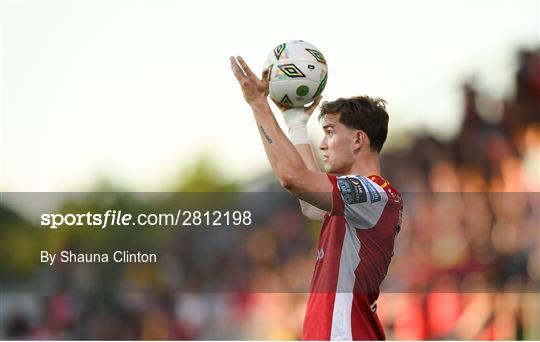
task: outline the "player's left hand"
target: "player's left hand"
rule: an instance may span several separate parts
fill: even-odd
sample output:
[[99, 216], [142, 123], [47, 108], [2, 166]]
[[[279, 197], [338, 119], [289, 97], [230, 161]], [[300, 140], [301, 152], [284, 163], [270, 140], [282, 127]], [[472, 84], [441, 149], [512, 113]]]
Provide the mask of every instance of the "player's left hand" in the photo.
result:
[[251, 70], [242, 57], [239, 56], [236, 58], [230, 56], [231, 68], [241, 87], [245, 99], [247, 103], [253, 106], [264, 102], [267, 103], [267, 97], [269, 93], [268, 69], [263, 72], [262, 79], [259, 79]]
[[311, 105], [302, 107], [290, 107], [286, 106], [279, 102], [272, 99], [272, 100], [281, 111], [285, 122], [288, 128], [290, 129], [293, 127], [301, 125], [305, 126], [312, 114], [318, 106], [323, 96], [318, 96], [312, 103]]
[[[316, 98], [315, 98], [313, 102], [308, 106], [307, 105], [303, 107], [303, 112], [309, 118], [311, 115], [315, 110], [319, 104], [322, 99], [322, 95], [320, 95]], [[273, 99], [272, 100], [273, 102], [280, 110], [283, 113], [293, 108], [294, 107], [289, 107]]]

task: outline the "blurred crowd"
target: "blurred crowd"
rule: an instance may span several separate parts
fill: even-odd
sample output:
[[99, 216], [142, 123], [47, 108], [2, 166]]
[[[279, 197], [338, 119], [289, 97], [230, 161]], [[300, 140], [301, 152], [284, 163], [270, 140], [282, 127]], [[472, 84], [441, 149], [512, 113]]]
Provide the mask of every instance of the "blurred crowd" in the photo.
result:
[[[514, 93], [502, 99], [483, 94], [472, 81], [463, 85], [463, 122], [458, 134], [448, 142], [429, 135], [415, 136], [407, 148], [382, 154], [383, 175], [404, 195], [405, 209], [403, 225], [397, 239], [395, 254], [379, 298], [378, 313], [389, 339], [540, 339], [540, 132], [540, 50], [522, 50], [519, 54]], [[80, 267], [57, 272], [54, 292], [3, 293], [0, 302], [0, 338], [61, 339], [296, 339], [300, 337], [310, 279], [315, 261], [319, 224], [304, 220], [293, 198], [283, 193], [278, 203], [265, 204], [269, 213], [263, 221], [265, 226], [251, 229], [240, 249], [233, 235], [226, 234], [205, 245], [189, 246], [177, 236], [170, 239], [172, 248], [164, 257], [165, 262], [144, 267], [128, 265], [117, 272], [121, 284], [109, 291], [92, 291], [101, 282], [92, 272]], [[214, 291], [203, 288], [206, 282], [188, 278], [223, 279], [223, 273], [243, 284], [245, 291]], [[280, 191], [277, 185], [268, 176], [243, 190], [266, 192]], [[213, 263], [203, 256], [208, 253], [222, 253], [227, 262]], [[181, 291], [171, 283], [193, 281], [193, 292]], [[229, 269], [227, 265], [236, 265], [239, 270]], [[152, 291], [136, 291], [138, 286]]]
[[408, 152], [400, 151], [384, 157], [384, 174], [403, 192], [406, 210], [404, 228], [399, 234], [396, 253], [383, 287], [380, 315], [392, 339], [528, 339], [539, 340], [540, 336], [540, 69], [540, 52], [523, 50], [519, 54], [519, 66], [515, 76], [515, 94], [508, 99], [496, 99], [477, 90], [473, 82], [463, 84], [463, 122], [457, 136], [451, 141], [443, 143], [430, 136], [416, 137]]

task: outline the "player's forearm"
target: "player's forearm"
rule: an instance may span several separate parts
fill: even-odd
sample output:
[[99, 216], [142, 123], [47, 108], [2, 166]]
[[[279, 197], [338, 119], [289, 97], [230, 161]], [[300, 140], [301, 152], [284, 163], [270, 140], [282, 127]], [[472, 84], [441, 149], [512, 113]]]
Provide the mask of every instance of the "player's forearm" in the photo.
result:
[[[320, 171], [319, 166], [316, 161], [313, 150], [310, 144], [297, 144], [299, 145], [294, 145], [307, 167], [309, 169], [315, 171]], [[322, 221], [325, 212], [300, 199], [299, 198], [299, 203], [303, 214], [307, 217], [312, 220], [318, 221]]]
[[319, 165], [316, 161], [313, 150], [310, 144], [300, 144], [298, 145], [294, 145], [294, 146], [304, 162], [308, 169], [315, 171], [320, 171]]
[[287, 188], [294, 183], [295, 179], [301, 176], [302, 171], [307, 169], [306, 165], [299, 153], [280, 128], [267, 102], [265, 101], [256, 104], [252, 104], [252, 108], [265, 150], [268, 159], [274, 172], [278, 178], [281, 185]]
[[[310, 107], [311, 108], [289, 109], [284, 111], [283, 116], [289, 130], [289, 137], [294, 146], [309, 170], [320, 172], [315, 156], [308, 137], [307, 127], [306, 127], [309, 116], [314, 108]], [[322, 221], [324, 217], [324, 212], [299, 198], [299, 202], [303, 215], [312, 220]], [[312, 106], [319, 102], [319, 98]]]

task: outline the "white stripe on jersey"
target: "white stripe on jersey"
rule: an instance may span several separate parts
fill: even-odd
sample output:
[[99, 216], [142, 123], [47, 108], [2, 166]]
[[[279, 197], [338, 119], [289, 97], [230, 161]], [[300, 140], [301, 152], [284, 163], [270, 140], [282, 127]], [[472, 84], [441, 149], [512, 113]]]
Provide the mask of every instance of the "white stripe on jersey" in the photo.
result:
[[360, 262], [359, 252], [361, 247], [360, 242], [356, 234], [355, 229], [351, 227], [346, 222], [344, 239], [341, 252], [336, 294], [334, 302], [331, 332], [330, 340], [352, 340], [352, 324], [351, 319], [352, 315], [353, 293], [355, 281], [356, 277], [354, 273]]

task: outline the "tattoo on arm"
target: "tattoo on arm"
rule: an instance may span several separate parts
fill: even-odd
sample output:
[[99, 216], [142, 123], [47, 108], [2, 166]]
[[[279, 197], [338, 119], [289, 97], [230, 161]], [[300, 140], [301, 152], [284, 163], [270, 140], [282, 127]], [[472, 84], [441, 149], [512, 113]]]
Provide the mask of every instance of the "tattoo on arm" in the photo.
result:
[[267, 142], [270, 144], [272, 143], [272, 139], [271, 138], [266, 132], [262, 126], [259, 126], [260, 131], [262, 135], [266, 138]]

